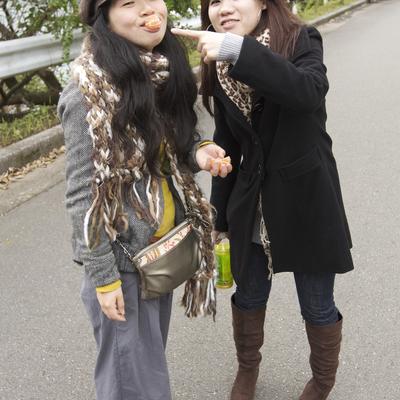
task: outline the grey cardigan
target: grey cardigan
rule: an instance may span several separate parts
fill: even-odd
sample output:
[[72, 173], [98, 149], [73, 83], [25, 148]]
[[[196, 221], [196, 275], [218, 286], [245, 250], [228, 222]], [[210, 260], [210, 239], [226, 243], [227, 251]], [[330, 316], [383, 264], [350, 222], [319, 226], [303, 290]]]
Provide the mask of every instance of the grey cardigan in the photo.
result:
[[[97, 247], [91, 250], [87, 247], [84, 238], [84, 218], [92, 202], [92, 182], [94, 171], [92, 156], [93, 147], [91, 138], [88, 131], [89, 126], [86, 120], [87, 108], [84, 98], [76, 84], [72, 82], [66, 86], [61, 95], [58, 106], [58, 112], [64, 132], [66, 152], [66, 207], [72, 221], [72, 236], [73, 258], [75, 262], [83, 265], [91, 280], [96, 287], [107, 285], [114, 282], [120, 278], [119, 271], [135, 272], [131, 262], [118, 245], [110, 241], [103, 229], [100, 242]], [[124, 204], [128, 217], [129, 227], [127, 231], [121, 234], [119, 238], [130, 250], [134, 254], [148, 245], [150, 237], [156, 232], [157, 228], [152, 226], [146, 221], [138, 219], [133, 209], [129, 205]], [[170, 178], [168, 178], [169, 187], [174, 197], [176, 213], [175, 224], [179, 224], [184, 218], [184, 209], [182, 201]], [[138, 182], [137, 187], [138, 192], [145, 204], [147, 203], [143, 182]], [[194, 157], [194, 147], [189, 161], [192, 171], [196, 173], [199, 169]], [[162, 191], [160, 184], [160, 195], [162, 208], [164, 204]]]

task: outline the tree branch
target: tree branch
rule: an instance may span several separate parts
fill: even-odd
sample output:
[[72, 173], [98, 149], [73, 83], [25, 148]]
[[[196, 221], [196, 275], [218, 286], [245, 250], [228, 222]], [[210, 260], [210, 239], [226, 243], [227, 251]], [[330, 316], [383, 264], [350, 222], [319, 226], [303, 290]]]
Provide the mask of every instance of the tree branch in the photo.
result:
[[12, 18], [8, 10], [7, 5], [7, 0], [6, 0], [2, 2], [2, 7], [4, 14], [5, 14], [8, 25], [8, 30], [12, 33], [14, 37], [17, 37], [17, 35], [13, 27], [12, 22]]
[[0, 22], [0, 29], [1, 39], [4, 40], [9, 40], [16, 39], [17, 37], [17, 35], [8, 29], [5, 25]]
[[62, 92], [62, 87], [54, 73], [54, 72], [48, 69], [42, 69], [37, 72], [38, 75], [50, 90], [58, 92]]
[[11, 88], [10, 89], [6, 94], [5, 102], [6, 100], [6, 102], [10, 99], [12, 95], [29, 83], [36, 74], [36, 72], [35, 72], [26, 76], [26, 77]]
[[6, 95], [6, 94], [3, 89], [2, 86], [3, 86], [3, 82], [4, 81], [0, 80], [0, 95], [3, 101], [5, 99]]

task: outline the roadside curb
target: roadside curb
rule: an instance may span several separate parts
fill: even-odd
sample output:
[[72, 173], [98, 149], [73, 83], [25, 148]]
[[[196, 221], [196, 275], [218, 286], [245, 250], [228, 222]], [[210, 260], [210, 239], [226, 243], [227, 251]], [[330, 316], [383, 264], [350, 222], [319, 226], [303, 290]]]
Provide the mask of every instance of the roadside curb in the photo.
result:
[[328, 22], [333, 19], [338, 17], [348, 12], [367, 4], [371, 3], [371, 0], [360, 0], [356, 2], [347, 6], [345, 6], [327, 14], [323, 16], [317, 18], [313, 20], [308, 21], [308, 25], [318, 26]]
[[[0, 150], [0, 174], [6, 172], [10, 167], [19, 168], [36, 159], [48, 153], [55, 148], [61, 147], [64, 143], [64, 139], [61, 124], [40, 133], [36, 134], [4, 148]], [[335, 18], [371, 2], [368, 0], [361, 0], [349, 5], [341, 8], [316, 19], [309, 21], [307, 25], [319, 26]], [[197, 75], [199, 71], [199, 67], [195, 67], [193, 72]]]
[[42, 156], [47, 154], [55, 148], [61, 147], [64, 143], [64, 137], [61, 125], [58, 125], [49, 129], [29, 137], [18, 142], [10, 145], [4, 148], [0, 149], [0, 174], [6, 172], [10, 167], [19, 168], [27, 164], [27, 163], [35, 160]]

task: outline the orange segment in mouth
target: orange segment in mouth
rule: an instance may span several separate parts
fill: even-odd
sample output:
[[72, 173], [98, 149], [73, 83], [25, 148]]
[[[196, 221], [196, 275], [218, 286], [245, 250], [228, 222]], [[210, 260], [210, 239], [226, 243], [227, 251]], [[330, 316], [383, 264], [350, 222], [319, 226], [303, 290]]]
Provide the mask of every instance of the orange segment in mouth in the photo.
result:
[[145, 26], [148, 30], [153, 31], [157, 31], [160, 29], [161, 25], [161, 21], [159, 17], [155, 16], [153, 16], [145, 22]]

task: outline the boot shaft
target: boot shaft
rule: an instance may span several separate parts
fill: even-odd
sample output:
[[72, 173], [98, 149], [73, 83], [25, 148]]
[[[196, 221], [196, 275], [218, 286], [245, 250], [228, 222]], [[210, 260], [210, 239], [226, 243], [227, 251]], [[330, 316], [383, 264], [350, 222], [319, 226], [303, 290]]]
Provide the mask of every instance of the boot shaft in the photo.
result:
[[233, 334], [236, 348], [238, 363], [239, 365], [237, 375], [231, 393], [231, 400], [253, 400], [259, 371], [259, 365], [261, 361], [261, 357], [260, 348], [262, 347], [264, 339], [264, 326], [266, 306], [256, 310], [244, 311], [236, 307], [232, 300], [232, 316]]
[[324, 326], [315, 326], [306, 322], [306, 330], [310, 348], [310, 366], [312, 371], [313, 377], [307, 384], [299, 400], [326, 400], [335, 383], [337, 369], [339, 364], [339, 356], [342, 337], [342, 324], [343, 318], [339, 313], [340, 320], [335, 324]]

